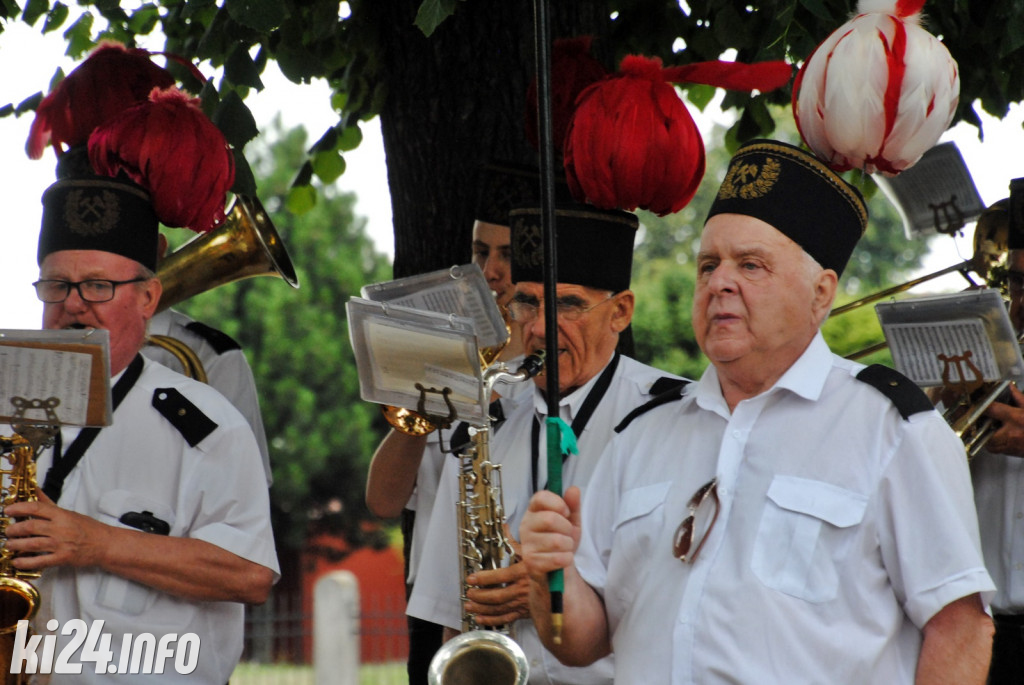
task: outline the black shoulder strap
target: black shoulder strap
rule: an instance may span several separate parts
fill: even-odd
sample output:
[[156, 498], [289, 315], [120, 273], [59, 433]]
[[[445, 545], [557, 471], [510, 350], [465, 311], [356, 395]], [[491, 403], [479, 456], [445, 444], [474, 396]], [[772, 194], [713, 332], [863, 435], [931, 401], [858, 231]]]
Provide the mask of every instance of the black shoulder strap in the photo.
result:
[[615, 433], [620, 433], [636, 418], [654, 408], [675, 400], [681, 399], [683, 387], [688, 384], [689, 380], [669, 377], [661, 377], [651, 387], [651, 393], [655, 396], [645, 403], [633, 409], [630, 413], [626, 415], [614, 429]]
[[241, 349], [240, 344], [227, 334], [206, 324], [196, 321], [192, 321], [184, 327], [208, 342], [219, 355], [232, 350]]
[[181, 434], [192, 448], [216, 429], [218, 425], [186, 398], [175, 388], [157, 388], [154, 392], [151, 405], [166, 418]]
[[934, 409], [932, 404], [925, 393], [912, 381], [895, 370], [880, 364], [874, 364], [867, 367], [857, 374], [857, 379], [870, 385], [891, 400], [905, 421], [913, 414]]
[[[84, 427], [65, 452], [61, 454], [60, 432], [57, 433], [57, 441], [53, 448], [53, 462], [45, 477], [43, 490], [55, 503], [59, 500], [66, 477], [79, 462], [100, 431], [102, 427]], [[142, 355], [137, 354], [111, 390], [112, 404], [112, 413], [116, 410], [140, 376], [144, 366]]]

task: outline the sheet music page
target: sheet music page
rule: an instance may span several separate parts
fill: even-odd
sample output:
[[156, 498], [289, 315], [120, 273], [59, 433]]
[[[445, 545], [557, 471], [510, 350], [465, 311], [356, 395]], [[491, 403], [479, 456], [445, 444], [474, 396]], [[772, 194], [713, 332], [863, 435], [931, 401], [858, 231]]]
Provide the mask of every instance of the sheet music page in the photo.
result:
[[480, 382], [477, 378], [479, 364], [471, 361], [467, 348], [462, 339], [439, 336], [435, 333], [424, 333], [381, 320], [367, 322], [367, 338], [375, 363], [373, 367], [374, 382], [378, 389], [417, 395], [416, 383], [440, 388], [449, 387], [452, 391], [451, 400], [475, 405], [479, 400]]
[[979, 319], [965, 319], [944, 322], [891, 324], [885, 326], [885, 331], [896, 365], [901, 372], [919, 385], [934, 386], [943, 384], [943, 372], [947, 363], [939, 357], [944, 355], [950, 365], [947, 374], [952, 382], [960, 379], [957, 360], [966, 380], [973, 381], [976, 376], [970, 365], [980, 371], [984, 381], [996, 381], [1002, 378], [998, 362], [983, 322]]
[[[92, 368], [92, 355], [83, 353], [13, 346], [0, 346], [0, 417], [7, 419], [14, 416], [17, 410], [12, 402], [13, 397], [44, 400], [56, 394], [60, 401], [55, 410], [61, 422], [74, 425], [86, 424]], [[41, 409], [28, 411], [24, 418], [42, 420], [48, 418]]]
[[493, 326], [487, 315], [486, 308], [474, 289], [462, 287], [459, 281], [454, 279], [444, 284], [424, 289], [390, 301], [390, 303], [411, 308], [455, 315], [472, 319], [475, 329], [480, 332], [488, 332], [493, 330]]

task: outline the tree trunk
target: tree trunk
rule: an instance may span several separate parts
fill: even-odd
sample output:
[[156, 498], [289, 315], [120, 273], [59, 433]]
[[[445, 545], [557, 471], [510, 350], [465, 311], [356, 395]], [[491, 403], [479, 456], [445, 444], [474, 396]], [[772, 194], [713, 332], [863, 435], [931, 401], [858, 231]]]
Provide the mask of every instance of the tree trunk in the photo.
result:
[[[388, 94], [380, 116], [392, 203], [395, 244], [394, 276], [401, 277], [469, 261], [478, 165], [494, 160], [537, 164], [537, 154], [524, 135], [525, 92], [535, 74], [534, 43], [534, 4], [526, 1], [478, 0], [458, 4], [455, 14], [444, 21], [429, 39], [412, 23], [422, 0], [390, 0], [372, 4], [379, 15], [374, 25], [392, 27], [381, 36]], [[603, 2], [563, 2], [552, 8], [553, 37], [589, 32], [608, 17]], [[574, 26], [572, 34], [560, 34], [559, 26]], [[476, 35], [471, 43], [464, 40], [466, 35]]]

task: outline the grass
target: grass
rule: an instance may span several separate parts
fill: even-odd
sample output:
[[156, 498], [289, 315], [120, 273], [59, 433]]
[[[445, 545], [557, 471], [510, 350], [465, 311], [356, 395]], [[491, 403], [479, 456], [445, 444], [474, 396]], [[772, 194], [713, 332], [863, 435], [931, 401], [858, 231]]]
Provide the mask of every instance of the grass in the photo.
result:
[[[237, 666], [230, 680], [230, 685], [316, 685], [313, 666], [303, 665], [269, 664], [248, 663], [244, 662]], [[361, 666], [359, 672], [359, 685], [404, 685], [407, 681], [405, 661], [380, 664], [366, 664]]]

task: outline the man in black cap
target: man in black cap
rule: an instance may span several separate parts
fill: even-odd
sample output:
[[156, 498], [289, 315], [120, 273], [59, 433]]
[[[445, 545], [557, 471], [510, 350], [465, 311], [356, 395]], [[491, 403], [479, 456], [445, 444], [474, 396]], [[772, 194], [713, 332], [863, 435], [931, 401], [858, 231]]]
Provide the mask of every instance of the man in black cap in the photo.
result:
[[[63, 178], [45, 191], [38, 257], [40, 276], [34, 287], [44, 304], [44, 328], [109, 330], [114, 423], [101, 429], [62, 429], [54, 446], [44, 451], [37, 462], [41, 501], [8, 504], [4, 514], [20, 520], [7, 526], [7, 550], [24, 554], [12, 562], [19, 569], [44, 571], [38, 583], [41, 599], [35, 633], [56, 638], [56, 651], [69, 664], [49, 682], [100, 683], [140, 662], [138, 638], [148, 635], [176, 657], [159, 665], [167, 682], [227, 683], [242, 650], [244, 604], [264, 602], [279, 573], [269, 514], [269, 498], [256, 440], [244, 417], [218, 391], [140, 356], [148, 323], [160, 299], [161, 285], [155, 275], [158, 223], [147, 190], [121, 178], [77, 176]], [[77, 619], [99, 639], [80, 650], [72, 640]], [[67, 675], [74, 666], [82, 666], [82, 673]]]
[[[991, 648], [991, 622], [984, 609], [993, 587], [980, 556], [977, 526], [963, 446], [914, 383], [886, 367], [864, 367], [831, 354], [818, 329], [831, 308], [837, 280], [866, 224], [868, 214], [860, 193], [809, 153], [775, 141], [755, 141], [738, 150], [708, 216], [698, 254], [693, 323], [697, 340], [711, 364], [699, 382], [687, 385], [678, 398], [637, 417], [610, 445], [585, 491], [568, 490], [563, 499], [549, 492], [536, 494], [521, 528], [523, 555], [530, 574], [532, 615], [545, 642], [566, 663], [585, 664], [614, 651], [619, 681], [658, 683], [983, 683]], [[553, 644], [546, 573], [565, 568], [564, 625], [561, 645]]]
[[[556, 208], [557, 263], [558, 363], [561, 417], [576, 435], [579, 452], [568, 456], [563, 465], [564, 483], [584, 486], [619, 420], [667, 385], [682, 381], [615, 352], [620, 333], [631, 323], [635, 297], [629, 289], [634, 236], [639, 223], [633, 214], [575, 205]], [[610, 657], [583, 668], [565, 667], [544, 649], [530, 623], [525, 569], [519, 561], [509, 567], [470, 576], [467, 611], [480, 626], [510, 625], [529, 662], [531, 682], [598, 684], [612, 682], [614, 667]], [[547, 406], [543, 393], [547, 378], [535, 379], [535, 388], [507, 412], [503, 426], [490, 440], [490, 460], [501, 465], [502, 494], [510, 531], [516, 531], [531, 494], [546, 485], [547, 442], [540, 429], [546, 420]], [[450, 635], [461, 630], [463, 615], [455, 507], [435, 507], [420, 568], [407, 613], [445, 625]], [[513, 295], [509, 306], [514, 325], [522, 326], [523, 352], [528, 355], [546, 348], [543, 296], [543, 239], [539, 208], [531, 207], [511, 210]], [[458, 497], [458, 461], [449, 459], [441, 478], [437, 501], [454, 503]]]

